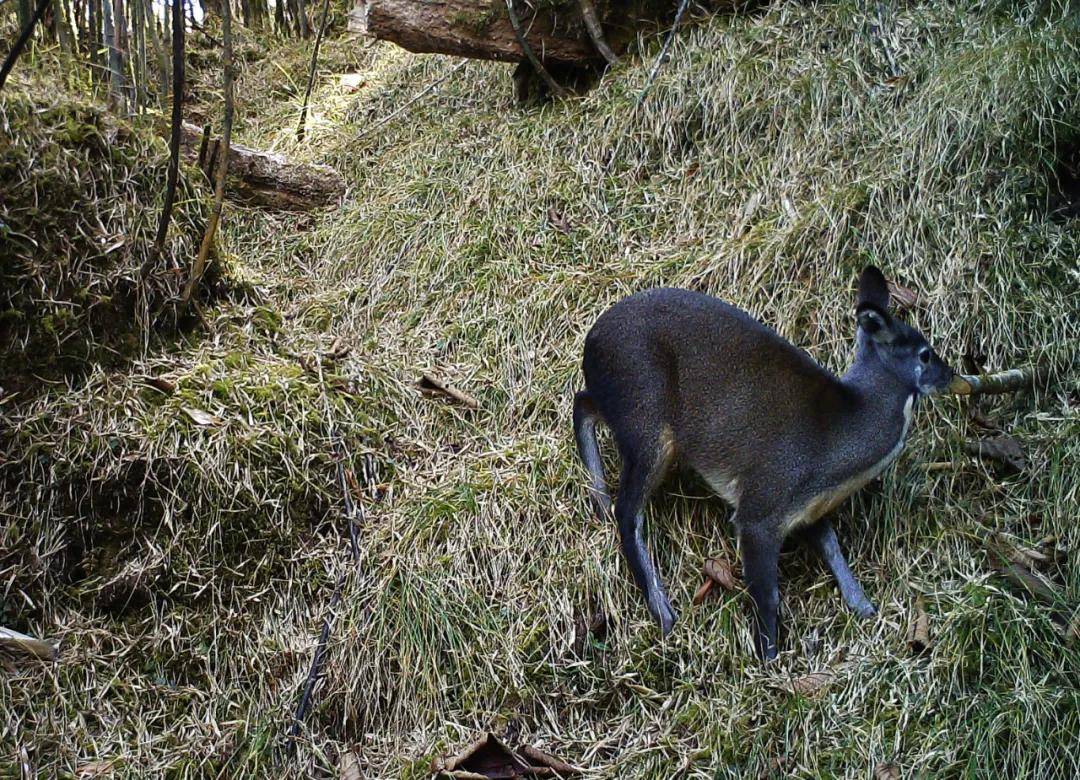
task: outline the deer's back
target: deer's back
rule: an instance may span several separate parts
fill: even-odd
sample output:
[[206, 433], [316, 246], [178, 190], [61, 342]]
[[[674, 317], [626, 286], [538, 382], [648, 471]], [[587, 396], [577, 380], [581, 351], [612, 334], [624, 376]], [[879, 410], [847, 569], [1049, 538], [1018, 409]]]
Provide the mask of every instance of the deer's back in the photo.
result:
[[586, 338], [583, 367], [587, 386], [602, 414], [620, 438], [620, 427], [659, 425], [669, 428], [680, 458], [712, 481], [754, 478], [757, 482], [799, 483], [809, 456], [826, 444], [852, 399], [840, 381], [806, 354], [747, 313], [716, 298], [692, 291], [663, 288], [639, 293], [622, 300], [600, 317]]

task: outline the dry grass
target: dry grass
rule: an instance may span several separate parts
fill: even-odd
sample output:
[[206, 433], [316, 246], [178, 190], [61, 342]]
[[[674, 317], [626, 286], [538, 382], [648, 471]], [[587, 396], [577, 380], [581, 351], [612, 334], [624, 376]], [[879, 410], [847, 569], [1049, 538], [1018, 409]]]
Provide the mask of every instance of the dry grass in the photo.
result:
[[[228, 210], [223, 244], [250, 282], [251, 298], [217, 307], [202, 338], [149, 350], [128, 372], [95, 371], [85, 383], [9, 409], [0, 438], [0, 625], [61, 640], [61, 663], [0, 677], [0, 769], [16, 771], [21, 757], [46, 776], [107, 760], [117, 776], [332, 775], [341, 751], [356, 749], [367, 777], [425, 777], [431, 757], [461, 746], [485, 729], [511, 734], [610, 778], [706, 777], [783, 775], [869, 777], [885, 761], [911, 776], [1076, 777], [1080, 655], [1045, 608], [1023, 598], [994, 572], [979, 537], [1000, 530], [1029, 545], [1055, 534], [1069, 553], [1052, 574], [1067, 606], [1080, 598], [1078, 535], [1080, 221], [1069, 214], [1066, 167], [1080, 142], [1080, 30], [1076, 15], [1047, 4], [924, 3], [886, 9], [877, 46], [856, 3], [777, 3], [760, 14], [718, 18], [682, 33], [642, 109], [630, 113], [651, 63], [625, 63], [586, 98], [527, 112], [512, 106], [506, 66], [470, 63], [402, 118], [362, 137], [367, 127], [455, 64], [378, 45], [356, 55], [332, 41], [327, 62], [353, 61], [366, 82], [354, 93], [320, 80], [308, 146], [294, 148], [297, 97], [270, 93], [277, 64], [250, 62], [240, 87], [249, 121], [240, 140], [334, 163], [353, 190], [343, 209], [306, 221]], [[870, 259], [922, 296], [913, 317], [945, 356], [980, 353], [991, 370], [1046, 359], [1056, 375], [1049, 391], [984, 402], [983, 410], [1025, 445], [1031, 472], [1010, 478], [962, 454], [962, 441], [978, 435], [961, 400], [939, 399], [922, 407], [908, 449], [883, 479], [838, 510], [839, 535], [880, 616], [863, 624], [848, 615], [820, 563], [798, 550], [783, 558], [784, 653], [766, 670], [752, 659], [747, 603], [739, 594], [691, 608], [705, 558], [736, 555], [722, 505], [692, 479], [673, 480], [649, 511], [651, 540], [681, 620], [661, 642], [618, 554], [614, 528], [591, 517], [568, 423], [582, 340], [594, 317], [625, 293], [659, 283], [701, 288], [748, 308], [837, 371], [850, 359], [854, 275]], [[283, 766], [279, 746], [305, 673], [331, 583], [348, 560], [329, 439], [333, 428], [371, 474], [360, 566], [351, 576], [298, 760]], [[429, 369], [481, 400], [476, 413], [421, 396], [412, 383]], [[328, 351], [337, 339], [353, 349], [333, 370], [352, 391], [330, 390], [296, 360]], [[910, 655], [904, 634], [918, 595], [925, 601], [934, 645], [923, 658]], [[789, 679], [822, 670], [836, 675], [827, 689], [807, 698], [784, 691]], [[610, 616], [607, 636], [574, 642], [595, 609]], [[167, 397], [138, 381], [146, 373], [174, 378], [178, 391]], [[303, 53], [274, 55], [301, 82]], [[195, 425], [184, 407], [217, 414], [220, 426]], [[112, 598], [132, 581], [143, 601]]]
[[[187, 172], [181, 179], [168, 247], [156, 257], [151, 251], [162, 196], [160, 184], [168, 161], [167, 148], [146, 116], [123, 120], [84, 96], [90, 85], [72, 76], [62, 85], [58, 59], [46, 55], [39, 71], [19, 72], [19, 85], [6, 91], [0, 107], [0, 311], [0, 399], [17, 393], [23, 398], [36, 392], [44, 382], [85, 375], [95, 365], [120, 366], [141, 347], [153, 330], [144, 323], [158, 316], [186, 279], [177, 270], [203, 232], [206, 212], [202, 174]], [[219, 294], [220, 272], [205, 280], [205, 287]]]

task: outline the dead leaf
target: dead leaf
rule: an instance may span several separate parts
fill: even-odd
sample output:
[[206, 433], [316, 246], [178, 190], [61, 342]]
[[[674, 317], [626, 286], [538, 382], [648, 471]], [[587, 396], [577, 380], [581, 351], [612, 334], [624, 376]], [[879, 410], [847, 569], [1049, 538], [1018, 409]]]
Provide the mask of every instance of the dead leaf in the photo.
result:
[[568, 763], [537, 748], [529, 745], [523, 745], [520, 749], [521, 754], [530, 760], [534, 766], [549, 768], [562, 777], [571, 777], [581, 774], [583, 770]]
[[832, 684], [836, 678], [836, 674], [828, 671], [810, 673], [794, 679], [790, 681], [790, 692], [794, 694], [807, 697], [811, 697], [822, 692]]
[[813, 696], [823, 691], [835, 681], [836, 675], [830, 671], [810, 673], [791, 680], [790, 687], [790, 691], [794, 694], [805, 696]]
[[340, 337], [334, 339], [328, 352], [323, 353], [323, 357], [330, 361], [337, 361], [347, 356], [353, 347]]
[[592, 612], [591, 617], [587, 617], [588, 613], [580, 614], [575, 623], [575, 635], [572, 649], [575, 656], [582, 656], [591, 636], [601, 643], [607, 638], [609, 628], [608, 623], [608, 616], [602, 607], [596, 607]]
[[929, 649], [931, 645], [929, 630], [929, 620], [921, 594], [916, 599], [913, 615], [908, 629], [907, 644], [912, 653], [918, 655], [923, 653]]
[[734, 591], [738, 590], [740, 586], [732, 565], [725, 560], [721, 559], [708, 559], [704, 565], [704, 574], [717, 584], [729, 591]]
[[162, 377], [146, 376], [142, 379], [147, 385], [161, 392], [166, 395], [172, 395], [176, 389], [175, 383]]
[[999, 533], [995, 537], [1000, 550], [1004, 552], [1007, 558], [1013, 562], [1034, 570], [1039, 566], [1048, 564], [1053, 560], [1050, 556], [1038, 550], [1023, 546], [1012, 541], [1004, 535]]
[[112, 774], [116, 759], [96, 761], [84, 764], [76, 769], [75, 776], [81, 780], [91, 778], [105, 777]]
[[1055, 605], [1059, 602], [1060, 596], [1058, 590], [1044, 579], [1023, 565], [1011, 562], [1004, 565], [995, 566], [999, 572], [1038, 600], [1048, 605]]
[[424, 373], [418, 383], [421, 392], [426, 395], [433, 395], [440, 394], [453, 399], [472, 409], [480, 409], [480, 404], [478, 400], [453, 386], [440, 380], [428, 373]]
[[220, 425], [224, 422], [220, 417], [196, 408], [183, 407], [182, 410], [195, 424], [208, 427], [215, 427]]
[[347, 92], [355, 92], [365, 85], [366, 81], [361, 73], [348, 73], [339, 76], [339, 82], [341, 87]]
[[876, 766], [874, 772], [874, 776], [875, 780], [902, 780], [902, 775], [900, 770], [895, 764], [887, 763], [883, 763]]
[[701, 586], [699, 586], [692, 599], [692, 603], [695, 607], [701, 604], [711, 595], [715, 583], [710, 577], [706, 576]]
[[920, 296], [916, 291], [889, 280], [888, 287], [890, 298], [895, 308], [900, 311], [910, 310], [916, 307], [920, 301]]
[[569, 234], [572, 229], [572, 225], [566, 217], [561, 214], [553, 207], [547, 208], [547, 217], [548, 221], [555, 229], [564, 234]]
[[787, 754], [782, 754], [772, 757], [767, 766], [758, 776], [760, 780], [766, 780], [766, 778], [783, 777], [790, 773], [785, 772], [790, 762], [790, 760]]
[[340, 757], [338, 764], [339, 780], [362, 780], [361, 766], [358, 757], [351, 751], [346, 751]]
[[1027, 467], [1027, 461], [1021, 446], [1012, 436], [1004, 434], [984, 439], [973, 442], [965, 442], [964, 450], [967, 454], [999, 462], [1018, 472], [1024, 471]]
[[465, 780], [499, 780], [506, 778], [550, 776], [550, 770], [540, 770], [549, 774], [536, 775], [534, 767], [530, 767], [526, 762], [493, 734], [489, 733], [450, 758], [436, 760], [432, 766], [432, 772], [437, 775]]
[[1000, 431], [1000, 427], [975, 406], [970, 406], [970, 418], [973, 425], [984, 430], [994, 432]]
[[740, 238], [746, 231], [750, 222], [760, 206], [764, 198], [762, 192], [754, 192], [744, 204], [739, 218], [732, 232], [732, 238]]

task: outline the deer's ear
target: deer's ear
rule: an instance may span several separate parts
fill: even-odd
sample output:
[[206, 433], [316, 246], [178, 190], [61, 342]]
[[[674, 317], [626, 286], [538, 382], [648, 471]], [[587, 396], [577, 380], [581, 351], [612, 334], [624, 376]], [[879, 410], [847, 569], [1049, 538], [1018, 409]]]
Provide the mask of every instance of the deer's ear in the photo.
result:
[[887, 343], [892, 341], [894, 337], [893, 321], [888, 313], [871, 304], [865, 303], [857, 308], [856, 316], [859, 327], [876, 342]]
[[859, 280], [857, 303], [857, 310], [861, 310], [865, 306], [874, 307], [882, 313], [887, 313], [889, 309], [889, 293], [886, 280], [880, 270], [874, 266], [867, 266], [863, 271]]

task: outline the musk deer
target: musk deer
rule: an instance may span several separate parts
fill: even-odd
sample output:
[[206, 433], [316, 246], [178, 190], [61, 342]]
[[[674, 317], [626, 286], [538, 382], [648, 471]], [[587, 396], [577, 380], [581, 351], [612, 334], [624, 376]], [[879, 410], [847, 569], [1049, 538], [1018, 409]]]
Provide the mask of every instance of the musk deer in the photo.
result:
[[845, 603], [862, 618], [876, 613], [848, 566], [830, 522], [822, 516], [883, 471], [903, 448], [916, 398], [949, 388], [955, 372], [936, 355], [921, 333], [890, 315], [887, 283], [878, 268], [866, 267], [859, 280], [855, 361], [840, 379], [749, 314], [715, 298], [691, 291], [666, 288], [640, 292], [619, 302], [601, 316], [585, 338], [583, 366], [586, 388], [574, 398], [574, 427], [579, 452], [591, 476], [591, 493], [598, 515], [608, 518], [611, 508], [594, 426], [600, 418], [611, 428], [623, 464], [614, 509], [625, 557], [651, 613], [666, 636], [676, 617], [642, 538], [643, 513], [647, 500], [676, 460], [697, 472], [734, 509], [745, 580], [756, 609], [755, 645], [759, 656], [769, 660], [777, 654], [778, 558], [785, 536], [802, 528], [835, 576]]

